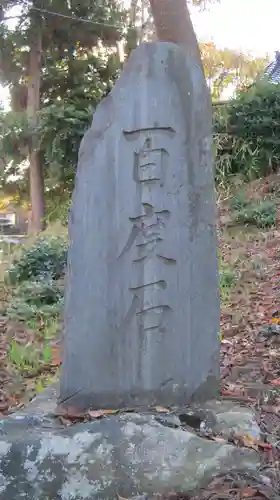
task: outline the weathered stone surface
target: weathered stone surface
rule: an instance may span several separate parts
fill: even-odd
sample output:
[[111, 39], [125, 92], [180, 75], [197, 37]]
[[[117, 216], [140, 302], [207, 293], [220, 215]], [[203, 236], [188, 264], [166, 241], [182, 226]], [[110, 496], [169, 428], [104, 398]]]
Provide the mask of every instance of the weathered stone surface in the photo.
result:
[[206, 408], [214, 414], [216, 419], [216, 423], [213, 427], [213, 431], [228, 438], [232, 432], [246, 436], [250, 436], [252, 439], [261, 440], [261, 432], [254, 413], [250, 408], [245, 407], [241, 407], [237, 404], [234, 404], [230, 401], [212, 401], [207, 403]]
[[219, 306], [211, 127], [211, 104], [201, 65], [190, 58], [184, 49], [169, 43], [143, 44], [134, 51], [113, 91], [97, 108], [91, 128], [82, 140], [70, 224], [71, 247], [69, 257], [65, 323], [64, 356], [61, 384], [61, 401], [76, 407], [112, 408], [159, 404], [165, 405], [184, 404], [192, 398], [210, 398], [216, 392], [219, 367]]
[[[141, 495], [170, 492], [186, 492], [205, 485], [212, 477], [232, 470], [255, 473], [259, 465], [259, 458], [257, 452], [201, 438], [179, 426], [180, 422], [174, 413], [173, 420], [177, 428], [170, 427], [173, 415], [147, 414], [123, 414], [111, 416], [93, 422], [80, 424], [67, 428], [61, 426], [48, 412], [47, 403], [53, 406], [55, 392], [51, 390], [44, 394], [23, 412], [19, 412], [0, 422], [0, 500], [17, 500], [21, 498], [28, 500], [60, 499], [65, 500], [115, 500], [118, 494], [126, 498]], [[242, 433], [243, 425], [247, 425], [241, 410], [238, 430]], [[209, 403], [210, 412], [213, 404]]]
[[261, 440], [261, 432], [254, 413], [250, 408], [242, 407], [231, 401], [212, 400], [202, 404], [193, 404], [180, 411], [181, 419], [182, 422], [188, 422], [188, 417], [197, 419], [200, 430], [209, 430], [227, 439], [232, 435], [232, 432], [245, 436], [250, 436], [252, 439]]

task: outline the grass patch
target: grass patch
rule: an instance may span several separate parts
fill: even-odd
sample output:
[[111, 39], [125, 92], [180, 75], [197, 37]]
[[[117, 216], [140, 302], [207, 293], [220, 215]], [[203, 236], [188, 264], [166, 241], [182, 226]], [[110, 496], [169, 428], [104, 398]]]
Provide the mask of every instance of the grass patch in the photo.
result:
[[220, 255], [219, 260], [219, 278], [220, 296], [221, 300], [223, 303], [228, 302], [230, 295], [230, 293], [236, 281], [236, 273], [235, 273], [233, 268], [225, 262], [224, 261]]
[[59, 346], [56, 342], [58, 337], [60, 324], [59, 320], [63, 306], [64, 298], [64, 278], [68, 243], [66, 230], [61, 231], [61, 226], [56, 224], [54, 228], [50, 227], [38, 237], [27, 237], [22, 243], [15, 245], [3, 245], [4, 258], [0, 264], [0, 277], [2, 284], [0, 292], [0, 305], [1, 315], [6, 316], [8, 321], [7, 336], [8, 343], [5, 356], [7, 364], [13, 371], [15, 379], [15, 384], [9, 390], [7, 386], [8, 396], [16, 394], [16, 398], [28, 400], [31, 392], [33, 396], [42, 390], [57, 377], [60, 360]]
[[252, 202], [245, 202], [245, 200], [243, 204], [239, 204], [239, 208], [236, 208], [236, 211], [234, 215], [234, 220], [236, 224], [252, 225], [262, 229], [267, 228], [273, 227], [276, 225], [277, 217], [277, 211], [276, 204], [271, 200], [262, 200], [264, 201]]
[[14, 340], [13, 340], [9, 347], [8, 355], [10, 363], [14, 366], [19, 373], [24, 376], [34, 376], [42, 370], [46, 369], [50, 365], [52, 361], [52, 351], [50, 345], [46, 342], [40, 349], [38, 346], [31, 344], [23, 345]]

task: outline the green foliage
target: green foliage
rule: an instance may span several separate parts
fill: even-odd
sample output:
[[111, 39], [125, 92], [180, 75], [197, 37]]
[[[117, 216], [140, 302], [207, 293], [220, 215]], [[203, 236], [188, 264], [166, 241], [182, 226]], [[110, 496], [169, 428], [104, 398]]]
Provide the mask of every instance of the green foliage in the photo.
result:
[[53, 281], [25, 281], [17, 288], [13, 297], [7, 308], [7, 314], [10, 319], [27, 322], [31, 325], [31, 321], [40, 319], [45, 320], [48, 318], [56, 318], [61, 312], [63, 304], [63, 291], [57, 283]]
[[245, 198], [243, 193], [241, 192], [240, 192], [232, 199], [231, 204], [232, 209], [235, 210], [239, 211], [246, 207], [246, 203]]
[[235, 221], [241, 224], [254, 225], [260, 228], [265, 228], [272, 227], [276, 225], [277, 210], [274, 202], [270, 200], [265, 200], [258, 202], [250, 203], [246, 203], [238, 209], [235, 215]]
[[280, 85], [265, 83], [260, 83], [246, 91], [239, 93], [236, 99], [232, 99], [227, 106], [216, 106], [214, 121], [214, 139], [216, 154], [216, 177], [219, 184], [224, 184], [234, 175], [241, 174], [245, 180], [250, 180], [267, 175], [277, 170], [280, 162]]
[[10, 361], [21, 374], [30, 376], [37, 374], [40, 370], [45, 368], [46, 365], [50, 365], [52, 361], [52, 353], [50, 345], [47, 343], [44, 344], [41, 349], [32, 344], [22, 345], [17, 342], [13, 340], [10, 345], [8, 353], [9, 359]]
[[[115, 50], [116, 42], [125, 36], [127, 13], [117, 0], [105, 0], [101, 2], [90, 0], [84, 2], [60, 0], [55, 2], [48, 0], [44, 2], [44, 13], [30, 9], [31, 3], [21, 4], [21, 15], [16, 23], [15, 29], [9, 29], [0, 16], [0, 83], [10, 87], [12, 112], [0, 114], [0, 186], [11, 189], [11, 179], [17, 183], [17, 189], [25, 194], [29, 188], [27, 170], [21, 168], [28, 155], [27, 145], [35, 131], [27, 126], [26, 106], [30, 66], [30, 48], [34, 42], [34, 33], [41, 36], [43, 49], [41, 63], [41, 84], [40, 89], [41, 105], [36, 132], [39, 140], [41, 161], [44, 171], [47, 202], [72, 191], [80, 141], [91, 120], [93, 111], [104, 95], [108, 93], [118, 75], [120, 63]], [[17, 0], [12, 0], [1, 5], [3, 16], [9, 17], [9, 8], [18, 4]], [[71, 16], [87, 19], [87, 23], [72, 22]], [[64, 18], [46, 13], [48, 10], [66, 16]], [[16, 174], [17, 178], [10, 177]]]
[[17, 369], [20, 373], [24, 374], [39, 370], [38, 369], [39, 365], [39, 355], [37, 350], [32, 344], [26, 345], [22, 345], [16, 342], [17, 341], [12, 341], [9, 350], [8, 355], [11, 362]]
[[[25, 112], [17, 113], [11, 111], [9, 112], [0, 111], [0, 188], [8, 192], [8, 187], [9, 183], [14, 183], [13, 176], [19, 174], [21, 165], [26, 159], [28, 151], [28, 140], [29, 134], [26, 114]], [[26, 185], [25, 175], [25, 171], [23, 170], [20, 176], [21, 180], [17, 179], [17, 183], [14, 189], [19, 190], [21, 187], [22, 179], [24, 179], [23, 185]]]
[[230, 292], [235, 282], [236, 278], [234, 273], [232, 269], [224, 263], [220, 266], [220, 293], [221, 301], [224, 302], [228, 301]]
[[56, 303], [63, 298], [63, 294], [60, 285], [55, 281], [51, 281], [41, 280], [39, 281], [26, 281], [22, 283], [18, 287], [15, 295], [16, 297], [25, 298], [26, 303], [39, 307], [42, 305], [52, 305]]
[[[56, 195], [56, 189], [59, 193], [61, 199], [61, 187], [63, 184], [63, 196], [66, 192], [71, 193], [73, 188], [79, 148], [81, 140], [91, 121], [93, 112], [92, 103], [90, 104], [83, 101], [79, 103], [70, 103], [66, 101], [54, 103], [44, 107], [41, 112], [38, 132], [40, 137], [42, 153], [44, 157], [44, 164], [47, 168], [45, 174], [45, 184], [50, 191], [47, 195], [48, 199], [53, 199]], [[78, 108], [80, 104], [83, 108]]]
[[72, 203], [72, 198], [69, 193], [64, 193], [65, 196], [63, 196], [59, 193], [51, 197], [47, 197], [46, 202], [46, 215], [47, 223], [50, 224], [57, 222], [61, 223], [62, 227], [67, 228], [68, 226], [69, 215]]
[[60, 278], [64, 275], [67, 257], [67, 242], [63, 237], [45, 236], [40, 236], [31, 247], [23, 247], [20, 256], [15, 259], [7, 271], [7, 278], [12, 284], [24, 282], [23, 281], [41, 278], [51, 280], [55, 280]]
[[232, 288], [236, 280], [236, 276], [233, 269], [227, 264], [224, 261], [221, 256], [220, 254], [219, 256], [219, 274], [220, 278], [219, 282], [220, 292], [220, 297], [222, 302], [226, 302], [229, 298], [229, 295]]

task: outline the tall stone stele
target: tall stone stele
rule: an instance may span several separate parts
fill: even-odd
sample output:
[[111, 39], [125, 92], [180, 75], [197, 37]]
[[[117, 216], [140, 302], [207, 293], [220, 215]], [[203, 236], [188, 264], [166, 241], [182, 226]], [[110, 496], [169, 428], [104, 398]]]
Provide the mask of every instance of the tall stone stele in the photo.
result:
[[185, 404], [193, 398], [211, 398], [216, 394], [219, 369], [219, 302], [212, 139], [211, 123], [212, 119], [211, 102], [200, 61], [194, 60], [183, 48], [171, 43], [158, 42], [142, 45], [133, 52], [113, 91], [97, 108], [90, 130], [85, 134], [80, 149], [76, 182], [70, 219], [70, 248], [68, 262], [63, 362], [59, 403], [78, 408], [120, 408], [161, 405], [168, 406]]

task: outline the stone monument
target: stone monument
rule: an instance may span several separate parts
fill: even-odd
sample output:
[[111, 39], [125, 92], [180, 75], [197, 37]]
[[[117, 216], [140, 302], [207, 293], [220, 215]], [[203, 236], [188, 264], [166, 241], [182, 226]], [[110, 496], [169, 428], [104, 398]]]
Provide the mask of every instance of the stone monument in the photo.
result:
[[190, 56], [185, 49], [174, 44], [160, 42], [142, 45], [133, 52], [113, 91], [97, 107], [90, 130], [85, 134], [81, 145], [70, 222], [70, 247], [68, 264], [62, 373], [59, 404], [79, 408], [120, 408], [182, 405], [196, 398], [211, 399], [217, 392], [219, 369], [219, 300], [211, 119], [211, 103], [201, 64]]

